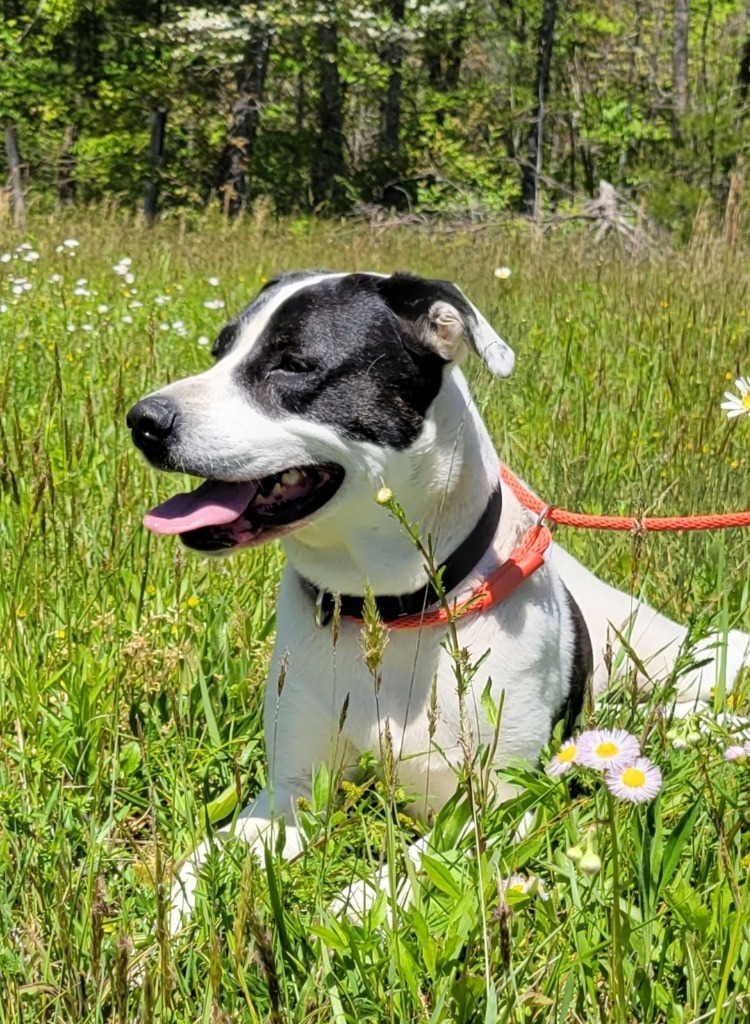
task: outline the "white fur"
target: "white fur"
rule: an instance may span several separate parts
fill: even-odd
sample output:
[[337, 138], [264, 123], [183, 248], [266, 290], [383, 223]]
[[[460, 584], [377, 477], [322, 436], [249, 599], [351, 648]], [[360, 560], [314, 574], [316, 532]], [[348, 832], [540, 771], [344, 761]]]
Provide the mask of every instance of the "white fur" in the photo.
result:
[[[365, 751], [380, 755], [387, 720], [399, 764], [399, 777], [417, 815], [439, 809], [456, 788], [455, 766], [460, 762], [460, 710], [452, 662], [443, 646], [443, 628], [390, 632], [382, 664], [382, 683], [378, 695], [363, 659], [359, 626], [343, 620], [335, 651], [330, 630], [315, 627], [312, 600], [299, 581], [300, 574], [331, 593], [360, 594], [368, 581], [376, 593], [407, 593], [425, 585], [423, 560], [404, 531], [373, 498], [380, 486], [392, 488], [410, 520], [432, 537], [437, 562], [449, 556], [479, 518], [498, 479], [498, 457], [458, 367], [450, 367], [417, 441], [403, 452], [341, 438], [334, 429], [293, 417], [272, 420], [257, 409], [230, 376], [275, 307], [309, 280], [292, 284], [261, 310], [262, 323], [249, 322], [235, 351], [204, 374], [169, 385], [158, 393], [178, 401], [188, 432], [183, 442], [185, 459], [213, 478], [242, 480], [296, 465], [332, 461], [346, 469], [345, 482], [328, 505], [283, 540], [288, 562], [279, 591], [276, 640], [266, 690], [265, 729], [270, 784], [241, 815], [233, 831], [257, 851], [271, 838], [272, 820], [284, 819], [287, 857], [303, 848], [293, 813], [300, 797], [310, 798], [313, 768], [321, 762], [351, 770]], [[503, 603], [482, 614], [465, 616], [457, 621], [458, 639], [475, 660], [490, 652], [472, 682], [465, 702], [474, 743], [491, 743], [493, 731], [479, 697], [490, 679], [494, 704], [503, 703], [497, 766], [521, 757], [535, 764], [566, 696], [574, 647], [563, 582], [579, 604], [591, 634], [596, 660], [594, 687], [599, 692], [608, 682], [603, 652], [615, 640], [612, 627], [626, 631], [650, 675], [660, 680], [671, 671], [687, 631], [595, 577], [556, 545], [548, 562]], [[460, 597], [508, 556], [533, 518], [505, 487], [498, 535], [475, 572], [452, 596]], [[173, 890], [171, 922], [174, 931], [193, 905], [197, 873], [211, 845], [202, 843], [183, 868]], [[706, 698], [717, 677], [719, 657], [716, 648], [706, 650], [707, 664], [682, 678], [680, 698], [688, 705]], [[728, 637], [727, 687], [744, 661], [750, 637], [735, 630]], [[439, 718], [432, 743], [428, 732], [428, 706], [436, 678]], [[500, 369], [512, 366], [512, 358], [496, 347]], [[287, 663], [283, 691], [277, 686], [282, 660]], [[362, 908], [364, 889], [348, 894]], [[340, 730], [342, 708], [348, 699], [348, 711]]]

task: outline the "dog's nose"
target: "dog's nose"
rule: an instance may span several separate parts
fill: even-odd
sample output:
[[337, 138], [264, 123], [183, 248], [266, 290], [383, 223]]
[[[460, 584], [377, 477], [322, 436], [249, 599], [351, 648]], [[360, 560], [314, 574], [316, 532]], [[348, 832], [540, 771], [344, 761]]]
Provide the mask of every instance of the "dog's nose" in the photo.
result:
[[174, 425], [177, 418], [177, 409], [168, 399], [161, 397], [148, 397], [135, 405], [127, 414], [127, 426], [131, 429], [134, 442], [138, 448], [147, 453], [151, 449], [164, 443], [173, 431]]

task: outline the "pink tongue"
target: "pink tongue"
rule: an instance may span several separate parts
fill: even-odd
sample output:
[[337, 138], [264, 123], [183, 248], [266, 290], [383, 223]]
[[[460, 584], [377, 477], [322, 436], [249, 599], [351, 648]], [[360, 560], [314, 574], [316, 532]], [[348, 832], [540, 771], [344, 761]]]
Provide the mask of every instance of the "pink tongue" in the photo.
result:
[[154, 533], [166, 535], [178, 534], [203, 527], [224, 525], [233, 521], [241, 514], [254, 498], [258, 488], [257, 482], [229, 483], [207, 481], [194, 491], [176, 495], [146, 514], [143, 519], [143, 524]]

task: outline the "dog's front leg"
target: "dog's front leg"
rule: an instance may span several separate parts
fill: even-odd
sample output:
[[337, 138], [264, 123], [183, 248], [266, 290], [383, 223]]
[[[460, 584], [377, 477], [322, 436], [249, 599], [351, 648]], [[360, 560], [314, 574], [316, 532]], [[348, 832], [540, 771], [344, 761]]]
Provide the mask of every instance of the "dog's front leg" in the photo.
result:
[[201, 870], [212, 850], [221, 845], [232, 836], [248, 844], [250, 851], [261, 856], [265, 846], [275, 847], [279, 823], [283, 823], [285, 838], [283, 857], [290, 859], [298, 855], [302, 848], [302, 838], [294, 819], [294, 809], [299, 794], [284, 786], [280, 792], [278, 786], [272, 799], [268, 790], [263, 790], [252, 804], [245, 808], [234, 823], [217, 829], [209, 839], [202, 841], [183, 863], [172, 886], [170, 897], [169, 920], [170, 934], [176, 934], [189, 917], [195, 907], [195, 895]]

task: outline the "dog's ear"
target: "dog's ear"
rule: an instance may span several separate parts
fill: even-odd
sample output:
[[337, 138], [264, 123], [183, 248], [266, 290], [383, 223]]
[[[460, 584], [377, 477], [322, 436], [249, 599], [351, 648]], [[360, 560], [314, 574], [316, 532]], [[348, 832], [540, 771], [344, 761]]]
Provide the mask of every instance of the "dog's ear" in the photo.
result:
[[448, 281], [427, 279], [407, 274], [396, 274], [377, 279], [376, 287], [396, 315], [410, 324], [419, 340], [436, 351], [448, 362], [458, 362], [469, 347], [479, 355], [494, 375], [504, 377], [512, 372], [515, 359], [513, 351], [457, 286]]

